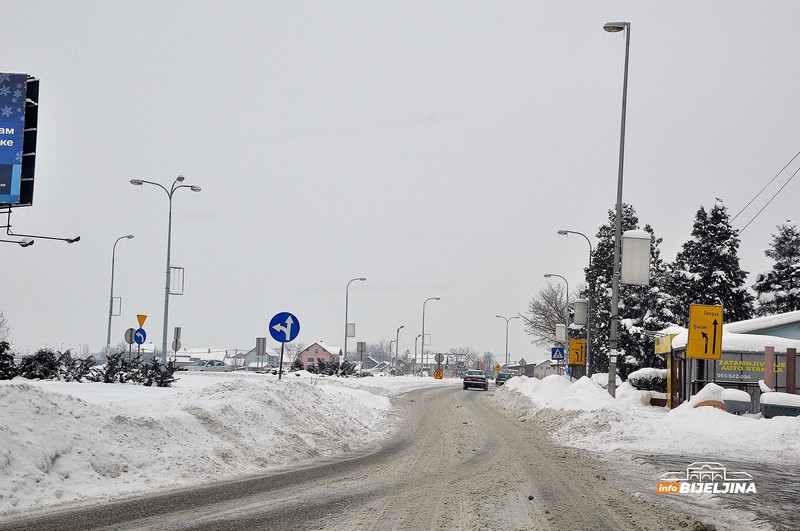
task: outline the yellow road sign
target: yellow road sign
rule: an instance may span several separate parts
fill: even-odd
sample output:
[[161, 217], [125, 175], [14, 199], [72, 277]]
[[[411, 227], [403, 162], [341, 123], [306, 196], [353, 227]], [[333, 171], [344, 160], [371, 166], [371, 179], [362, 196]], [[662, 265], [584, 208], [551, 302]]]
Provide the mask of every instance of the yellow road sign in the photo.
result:
[[438, 369], [434, 371], [434, 378], [437, 379], [442, 379], [443, 377], [443, 371], [439, 369]]
[[586, 361], [586, 340], [578, 339], [571, 339], [569, 345], [569, 365], [585, 365]]
[[694, 305], [690, 305], [688, 338], [686, 357], [698, 359], [720, 359], [722, 343], [723, 307], [718, 305]]
[[138, 314], [137, 317], [137, 319], [139, 324], [139, 328], [143, 328], [144, 323], [147, 317], [147, 315]]

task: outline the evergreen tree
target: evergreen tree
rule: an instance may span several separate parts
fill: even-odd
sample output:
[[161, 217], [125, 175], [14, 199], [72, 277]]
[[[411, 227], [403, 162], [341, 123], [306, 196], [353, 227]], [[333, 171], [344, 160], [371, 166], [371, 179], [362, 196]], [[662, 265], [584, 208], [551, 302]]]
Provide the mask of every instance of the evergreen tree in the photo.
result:
[[11, 352], [9, 343], [5, 341], [0, 341], [0, 380], [9, 380], [13, 378], [17, 375], [17, 369], [14, 363], [13, 353]]
[[759, 274], [753, 287], [757, 294], [758, 306], [757, 313], [761, 316], [800, 310], [800, 233], [795, 225], [790, 219], [778, 226], [778, 234], [774, 235], [770, 248], [765, 251], [765, 255], [774, 260], [773, 268], [769, 271]]
[[[619, 284], [619, 302], [618, 349], [620, 353], [617, 364], [621, 376], [625, 377], [630, 372], [644, 366], [662, 366], [664, 362], [654, 356], [654, 333], [675, 322], [670, 309], [673, 300], [664, 287], [667, 274], [667, 268], [660, 256], [659, 246], [662, 240], [655, 237], [653, 229], [648, 225], [643, 229], [652, 235], [650, 267], [650, 284], [645, 286]], [[609, 210], [608, 221], [600, 226], [596, 235], [598, 243], [592, 254], [592, 264], [586, 275], [587, 288], [591, 302], [591, 312], [590, 347], [592, 372], [607, 372], [609, 345], [614, 245], [616, 210]], [[622, 204], [622, 231], [639, 229], [639, 221], [632, 205]]]
[[290, 368], [290, 372], [292, 371], [296, 371], [303, 370], [304, 368], [303, 362], [300, 356], [297, 356], [292, 363], [291, 367]]
[[684, 243], [671, 267], [669, 283], [670, 291], [675, 298], [672, 308], [678, 323], [685, 326], [688, 322], [689, 306], [695, 304], [722, 305], [724, 311], [724, 322], [734, 322], [749, 319], [753, 316], [754, 297], [748, 292], [745, 282], [747, 273], [740, 268], [738, 253], [739, 244], [738, 231], [733, 228], [726, 208], [721, 200], [717, 199], [713, 208], [708, 213], [702, 205], [697, 212], [690, 240]]
[[28, 379], [54, 379], [58, 377], [58, 358], [55, 352], [49, 349], [41, 349], [33, 355], [23, 357], [19, 369], [19, 375]]

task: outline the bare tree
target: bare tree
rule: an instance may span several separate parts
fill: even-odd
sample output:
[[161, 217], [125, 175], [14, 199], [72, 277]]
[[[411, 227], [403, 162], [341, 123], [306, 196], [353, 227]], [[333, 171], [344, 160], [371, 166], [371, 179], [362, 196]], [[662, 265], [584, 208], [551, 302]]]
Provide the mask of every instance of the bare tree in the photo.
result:
[[549, 283], [540, 289], [539, 293], [531, 298], [527, 314], [519, 314], [524, 322], [525, 332], [533, 337], [532, 343], [542, 347], [552, 344], [555, 340], [555, 324], [564, 324], [565, 318], [565, 303], [564, 296], [565, 288], [559, 284]]
[[492, 374], [494, 371], [495, 359], [494, 354], [488, 351], [483, 354], [481, 359], [481, 363], [483, 363], [485, 367], [485, 372], [488, 374]]
[[463, 362], [466, 369], [479, 369], [480, 355], [474, 348], [468, 347], [463, 347], [461, 348], [451, 348], [449, 352], [451, 354], [459, 356], [459, 359]]
[[4, 315], [2, 311], [0, 311], [0, 341], [8, 341], [8, 335], [10, 332], [10, 325]]
[[368, 343], [366, 346], [366, 356], [370, 356], [377, 361], [384, 361], [394, 359], [394, 350], [390, 348], [390, 341], [380, 340], [376, 343]]

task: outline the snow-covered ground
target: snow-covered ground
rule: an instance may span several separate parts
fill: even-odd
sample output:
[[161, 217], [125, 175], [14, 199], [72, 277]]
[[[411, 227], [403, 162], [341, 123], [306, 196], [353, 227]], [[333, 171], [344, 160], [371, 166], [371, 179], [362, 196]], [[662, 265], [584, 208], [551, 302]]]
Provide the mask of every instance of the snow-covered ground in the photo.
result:
[[[280, 382], [276, 376], [247, 373], [204, 374], [183, 372], [172, 388], [153, 388], [134, 385], [15, 380], [0, 382], [0, 513], [50, 505], [57, 500], [63, 501], [203, 483], [212, 480], [273, 470], [318, 458], [358, 450], [389, 434], [394, 425], [389, 397], [429, 385], [461, 385], [459, 380], [401, 377], [379, 377], [356, 379], [322, 378], [305, 373], [287, 374]], [[800, 418], [764, 418], [732, 415], [718, 409], [687, 404], [672, 411], [642, 405], [643, 395], [623, 384], [616, 399], [586, 377], [573, 383], [560, 376], [549, 376], [541, 381], [518, 376], [496, 390], [493, 398], [521, 416], [533, 417], [547, 411], [556, 443], [603, 452], [625, 451], [665, 452], [708, 455], [709, 460], [758, 452], [766, 459], [779, 459], [800, 464]], [[713, 398], [720, 388], [709, 387], [699, 398]], [[563, 422], [551, 423], [563, 411]], [[759, 451], [780, 449], [780, 454]]]
[[627, 382], [618, 387], [616, 400], [604, 389], [586, 377], [571, 383], [564, 377], [552, 375], [541, 380], [518, 377], [512, 379], [494, 394], [507, 408], [518, 409], [521, 415], [534, 416], [540, 412], [564, 411], [563, 419], [554, 430], [553, 439], [559, 444], [608, 453], [635, 453], [703, 455], [710, 461], [718, 461], [724, 457], [740, 458], [744, 455], [756, 456], [763, 461], [800, 464], [800, 417], [776, 417], [768, 420], [760, 415], [734, 415], [713, 407], [693, 407], [698, 403], [708, 400], [723, 401], [723, 388], [711, 383], [689, 401], [672, 410], [647, 405], [652, 392], [635, 390]]

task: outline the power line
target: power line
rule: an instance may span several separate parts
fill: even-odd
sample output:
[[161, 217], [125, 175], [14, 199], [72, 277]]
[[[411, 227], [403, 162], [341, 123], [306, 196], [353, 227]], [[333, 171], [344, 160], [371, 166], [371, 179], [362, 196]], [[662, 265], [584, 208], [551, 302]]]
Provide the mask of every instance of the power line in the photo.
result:
[[758, 212], [739, 232], [740, 235], [769, 205], [775, 198], [791, 181], [800, 171], [800, 168], [798, 168], [783, 185]]
[[[800, 157], [800, 151], [799, 151], [764, 187], [732, 218], [731, 217], [731, 222], [735, 221], [738, 216], [742, 214], [744, 210], [748, 208], [778, 177], [799, 155]], [[761, 213], [761, 210], [756, 216]], [[752, 220], [747, 224], [749, 225]], [[781, 190], [784, 188], [782, 186]], [[743, 227], [742, 231], [745, 229]], [[774, 195], [773, 198], [774, 200]], [[763, 207], [762, 210], [763, 212]]]

